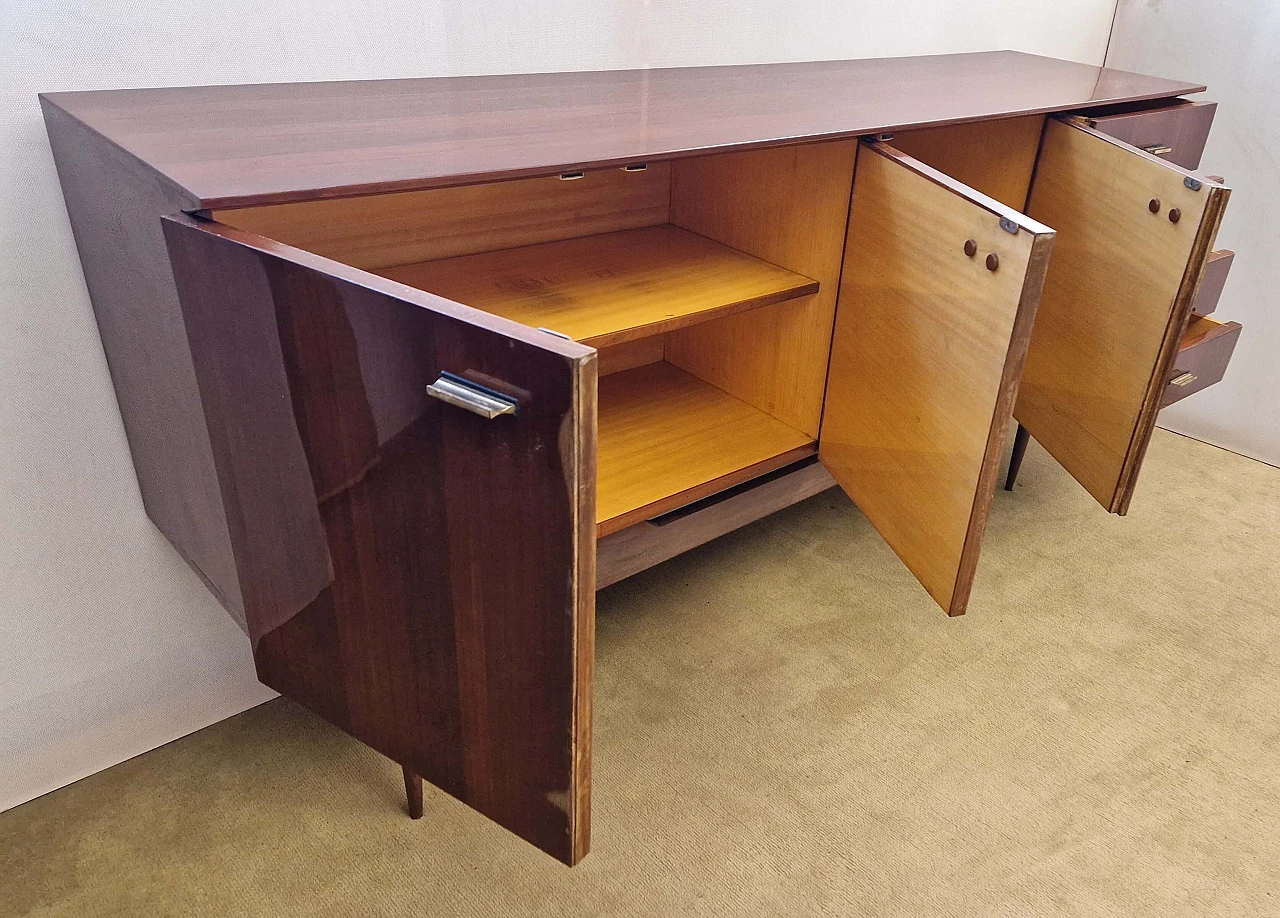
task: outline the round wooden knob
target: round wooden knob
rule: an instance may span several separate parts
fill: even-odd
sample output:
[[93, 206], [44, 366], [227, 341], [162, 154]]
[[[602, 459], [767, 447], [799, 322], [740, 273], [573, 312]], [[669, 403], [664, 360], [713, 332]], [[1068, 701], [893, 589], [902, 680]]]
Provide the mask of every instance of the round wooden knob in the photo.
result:
[[975, 239], [968, 239], [964, 244], [964, 251], [967, 256], [972, 258], [977, 254], [977, 243]]
[[989, 253], [986, 258], [986, 265], [987, 269], [993, 272], [997, 270], [999, 266], [999, 259], [997, 253]]
[[1168, 217], [1171, 223], [1178, 223], [1182, 214], [1178, 208], [1171, 208], [1168, 214]]
[[1154, 214], [1158, 213], [1161, 208], [1161, 201], [1157, 198], [1152, 198], [1149, 202], [1149, 211]]

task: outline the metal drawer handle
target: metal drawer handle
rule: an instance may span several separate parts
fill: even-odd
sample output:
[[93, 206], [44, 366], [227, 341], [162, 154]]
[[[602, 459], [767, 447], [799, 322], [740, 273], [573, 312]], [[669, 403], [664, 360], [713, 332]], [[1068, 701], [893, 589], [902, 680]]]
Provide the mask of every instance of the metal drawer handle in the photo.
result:
[[490, 420], [504, 414], [516, 414], [518, 402], [513, 398], [449, 372], [442, 372], [439, 378], [427, 388], [428, 394], [437, 399]]
[[1150, 154], [1158, 156], [1164, 155], [1173, 152], [1173, 147], [1162, 143], [1156, 143], [1142, 146], [1141, 149]]
[[1174, 378], [1170, 381], [1170, 385], [1184, 387], [1196, 381], [1198, 378], [1196, 374], [1188, 372], [1184, 372]]

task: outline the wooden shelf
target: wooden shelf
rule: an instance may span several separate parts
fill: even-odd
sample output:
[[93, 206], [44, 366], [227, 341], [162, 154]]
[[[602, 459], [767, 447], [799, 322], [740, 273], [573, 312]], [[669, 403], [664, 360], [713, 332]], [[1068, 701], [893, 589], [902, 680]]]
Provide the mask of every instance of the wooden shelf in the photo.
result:
[[818, 292], [818, 282], [669, 224], [380, 269], [377, 274], [536, 328], [545, 328], [599, 348], [675, 329], [707, 319]]
[[719, 389], [667, 363], [657, 362], [599, 379], [597, 482], [597, 534], [601, 537], [816, 453], [815, 440]]

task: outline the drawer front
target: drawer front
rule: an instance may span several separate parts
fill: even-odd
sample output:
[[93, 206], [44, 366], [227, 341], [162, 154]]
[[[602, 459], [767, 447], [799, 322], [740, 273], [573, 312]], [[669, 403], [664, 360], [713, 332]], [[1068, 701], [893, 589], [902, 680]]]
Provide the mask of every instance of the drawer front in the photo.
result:
[[1222, 249], [1212, 252], [1205, 266], [1202, 282], [1192, 309], [1193, 315], [1204, 316], [1212, 314], [1216, 309], [1234, 259], [1234, 251]]
[[1138, 112], [1101, 116], [1089, 119], [1089, 124], [1104, 133], [1188, 169], [1198, 169], [1200, 161], [1218, 104], [1211, 102], [1181, 102], [1172, 106]]
[[1235, 322], [1221, 323], [1209, 318], [1195, 317], [1183, 337], [1169, 382], [1166, 386], [1161, 403], [1162, 408], [1219, 382], [1223, 377], [1243, 327]]

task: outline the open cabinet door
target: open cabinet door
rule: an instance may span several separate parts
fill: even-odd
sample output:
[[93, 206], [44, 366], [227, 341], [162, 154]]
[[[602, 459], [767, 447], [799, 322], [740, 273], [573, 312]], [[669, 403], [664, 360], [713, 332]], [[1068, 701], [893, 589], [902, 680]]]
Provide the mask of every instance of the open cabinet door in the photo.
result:
[[231, 537], [259, 679], [561, 860], [574, 864], [588, 851], [595, 552], [595, 351], [228, 226], [179, 215], [163, 221]]
[[1027, 212], [1058, 230], [1058, 241], [1046, 281], [1015, 413], [1017, 420], [1111, 513], [1126, 513], [1161, 401], [1229, 193], [1228, 189], [1096, 131], [1077, 120], [1050, 119], [1046, 126]]
[[882, 143], [863, 142], [857, 162], [819, 448], [821, 461], [942, 608], [954, 616], [965, 610], [1024, 358], [1054, 235], [1053, 231]]

